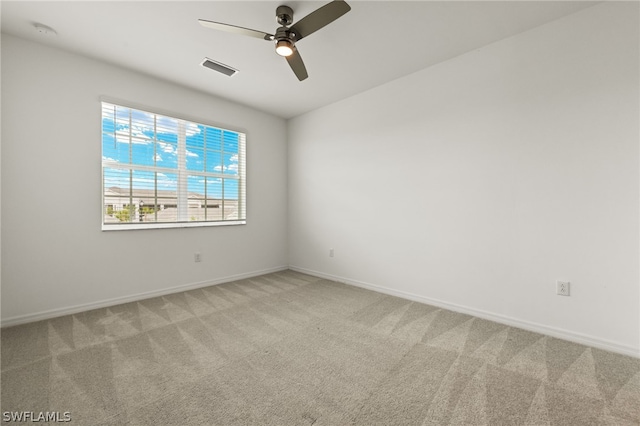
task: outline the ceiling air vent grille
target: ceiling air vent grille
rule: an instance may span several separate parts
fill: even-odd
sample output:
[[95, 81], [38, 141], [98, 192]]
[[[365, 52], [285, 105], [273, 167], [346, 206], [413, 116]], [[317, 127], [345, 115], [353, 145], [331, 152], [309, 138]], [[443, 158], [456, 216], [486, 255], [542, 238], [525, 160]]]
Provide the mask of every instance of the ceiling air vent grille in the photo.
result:
[[227, 65], [226, 65], [208, 58], [204, 58], [204, 59], [201, 65], [205, 67], [229, 76], [235, 75], [239, 71]]

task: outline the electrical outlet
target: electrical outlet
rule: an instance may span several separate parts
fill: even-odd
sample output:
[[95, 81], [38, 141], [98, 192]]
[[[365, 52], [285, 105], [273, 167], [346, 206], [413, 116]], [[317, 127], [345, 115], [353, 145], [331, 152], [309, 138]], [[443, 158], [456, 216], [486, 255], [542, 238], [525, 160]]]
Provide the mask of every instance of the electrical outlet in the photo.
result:
[[329, 250], [329, 257], [334, 257], [334, 250], [335, 249], [331, 248]]
[[201, 262], [201, 254], [199, 252], [195, 252], [197, 253], [194, 253], [194, 262]]
[[570, 296], [570, 282], [566, 281], [556, 281], [557, 293], [557, 295], [566, 296]]

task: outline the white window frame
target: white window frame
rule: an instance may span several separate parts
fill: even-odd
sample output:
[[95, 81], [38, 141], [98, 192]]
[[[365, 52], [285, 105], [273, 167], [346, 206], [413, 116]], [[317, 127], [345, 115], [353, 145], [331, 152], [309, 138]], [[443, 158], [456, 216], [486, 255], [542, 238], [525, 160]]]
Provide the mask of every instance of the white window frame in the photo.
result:
[[[188, 118], [182, 115], [137, 105], [131, 103], [102, 97], [100, 101], [101, 107], [100, 117], [102, 166], [101, 181], [102, 204], [101, 209], [101, 230], [106, 231], [201, 227], [241, 225], [246, 224], [246, 132], [223, 127], [200, 120]], [[181, 131], [178, 136], [178, 168], [172, 168], [125, 163], [105, 159], [103, 154], [103, 108], [104, 104], [117, 106], [158, 116], [162, 116], [178, 120], [179, 126]], [[171, 222], [137, 222], [105, 223], [105, 168], [125, 170], [130, 170], [176, 174], [178, 178], [177, 188], [178, 208], [178, 220]], [[187, 124], [194, 124], [239, 134], [238, 163], [238, 178], [222, 173], [188, 170], [186, 164], [186, 154], [187, 150], [185, 129]], [[237, 211], [240, 218], [236, 219], [210, 221], [188, 221], [188, 205], [187, 176], [194, 176], [238, 180], [238, 190]]]

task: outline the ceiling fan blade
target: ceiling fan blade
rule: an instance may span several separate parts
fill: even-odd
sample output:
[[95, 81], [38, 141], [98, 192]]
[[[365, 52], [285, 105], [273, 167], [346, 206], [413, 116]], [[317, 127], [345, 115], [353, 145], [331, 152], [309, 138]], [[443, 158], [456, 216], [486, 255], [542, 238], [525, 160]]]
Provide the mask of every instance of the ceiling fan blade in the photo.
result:
[[344, 0], [334, 0], [318, 9], [306, 16], [296, 23], [290, 28], [295, 34], [296, 41], [302, 39], [332, 22], [351, 10], [351, 8]]
[[269, 34], [261, 31], [255, 30], [237, 26], [200, 19], [199, 18], [199, 23], [203, 26], [208, 28], [239, 34], [271, 41], [274, 39], [274, 35]]
[[304, 81], [308, 76], [307, 71], [303, 61], [297, 49], [294, 46], [293, 52], [290, 56], [286, 57], [286, 59], [290, 66], [293, 71], [299, 80], [300, 81]]

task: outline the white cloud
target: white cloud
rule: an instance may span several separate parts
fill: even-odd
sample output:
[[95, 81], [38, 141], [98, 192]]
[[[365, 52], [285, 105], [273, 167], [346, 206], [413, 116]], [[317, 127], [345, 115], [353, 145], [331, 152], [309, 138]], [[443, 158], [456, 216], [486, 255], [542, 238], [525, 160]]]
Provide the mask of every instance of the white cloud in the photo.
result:
[[[222, 179], [218, 178], [210, 178], [206, 180], [207, 184], [218, 184], [222, 182]], [[201, 179], [197, 181], [199, 182], [197, 183], [205, 183], [205, 179]]]
[[161, 187], [171, 189], [177, 189], [177, 182], [175, 181], [169, 180], [165, 180], [163, 181], [158, 181], [158, 187]]
[[[132, 183], [134, 184], [134, 188], [147, 189], [153, 189], [156, 181], [151, 174], [149, 177], [136, 177], [132, 178]], [[172, 179], [161, 173], [158, 173], [157, 178], [157, 183], [158, 187], [162, 187], [172, 189], [177, 189], [177, 179]]]
[[158, 140], [158, 145], [162, 150], [163, 152], [171, 154], [175, 154], [176, 153], [176, 149], [174, 145], [167, 143], [159, 141]]
[[162, 186], [166, 188], [175, 189], [177, 188], [177, 177], [175, 174], [173, 177], [169, 177], [169, 176], [163, 173], [158, 172], [157, 175], [158, 187]]
[[127, 144], [131, 143], [134, 144], [149, 144], [153, 142], [146, 134], [132, 131], [130, 136], [128, 128], [123, 131], [119, 130], [116, 133], [116, 140], [118, 143]]
[[180, 123], [186, 123], [185, 132], [187, 136], [192, 136], [201, 133], [200, 127], [195, 123], [187, 122], [177, 119], [159, 115], [158, 114], [156, 123], [157, 133], [172, 134], [178, 134], [178, 130], [180, 126]]
[[128, 185], [128, 181], [125, 179], [119, 179], [116, 177], [105, 177], [104, 184], [105, 188], [108, 188], [113, 186], [118, 187], [123, 187]]
[[[174, 118], [125, 107], [110, 105], [105, 105], [108, 107], [103, 110], [103, 115], [114, 120], [117, 132], [127, 136], [130, 135], [134, 137], [140, 138], [136, 143], [149, 143], [142, 141], [153, 140], [154, 130], [159, 134], [166, 134], [177, 135], [181, 123], [186, 124], [185, 129], [186, 136], [192, 136], [202, 133], [202, 126], [195, 123], [185, 121]], [[115, 107], [115, 115], [112, 109]], [[121, 143], [129, 143], [124, 141]]]
[[156, 153], [154, 158], [156, 162], [161, 162], [163, 161], [161, 156], [159, 155], [161, 154]]
[[158, 133], [173, 134], [177, 134], [178, 127], [178, 123], [177, 119], [167, 117], [158, 115], [157, 117], [156, 126]]
[[191, 151], [187, 150], [186, 151], [186, 155], [189, 157], [199, 157], [199, 155]]
[[197, 124], [193, 123], [187, 123], [186, 130], [186, 135], [189, 136], [193, 136], [193, 135], [201, 133], [201, 129], [200, 128]]
[[231, 164], [228, 166], [219, 166], [219, 165], [214, 167], [214, 170], [220, 172], [218, 171], [222, 171], [224, 172], [228, 171], [236, 173], [238, 172], [238, 164]]
[[131, 128], [131, 134], [132, 138], [137, 138], [146, 140], [145, 141], [145, 143], [150, 143], [152, 139], [153, 135], [153, 129], [151, 128], [147, 128], [138, 125]]

